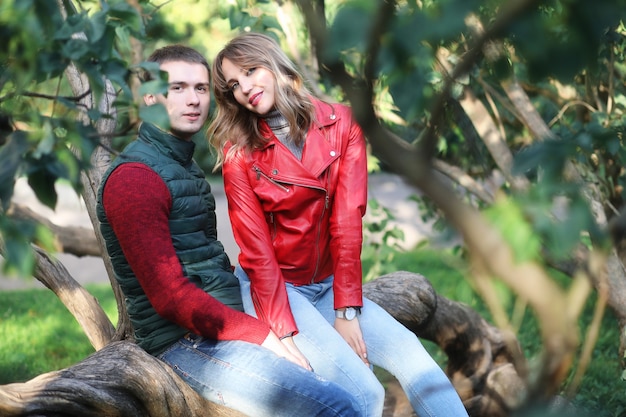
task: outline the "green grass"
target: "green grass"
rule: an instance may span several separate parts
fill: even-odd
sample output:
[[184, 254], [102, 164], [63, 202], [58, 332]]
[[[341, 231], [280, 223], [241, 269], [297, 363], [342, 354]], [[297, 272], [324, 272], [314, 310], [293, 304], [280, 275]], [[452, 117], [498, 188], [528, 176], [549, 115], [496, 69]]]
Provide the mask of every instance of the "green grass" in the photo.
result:
[[[78, 323], [52, 291], [44, 289], [27, 290], [0, 292], [0, 384], [26, 381], [42, 373], [67, 367], [83, 359], [94, 351]], [[115, 323], [117, 319], [116, 303], [110, 285], [87, 285], [87, 290], [97, 298], [111, 320]]]
[[[626, 417], [626, 382], [622, 380], [619, 354], [619, 330], [617, 321], [608, 307], [601, 323], [602, 324], [598, 340], [593, 351], [591, 363], [587, 369], [575, 398], [574, 403], [580, 412], [598, 417]], [[493, 324], [489, 311], [465, 278], [466, 266], [462, 260], [448, 251], [439, 251], [422, 248], [418, 250], [395, 254], [392, 262], [383, 273], [393, 270], [405, 270], [423, 274], [430, 281], [437, 293], [449, 299], [462, 302], [470, 306], [489, 322]], [[531, 365], [541, 350], [541, 342], [538, 323], [527, 308], [518, 323], [518, 339], [525, 354]], [[580, 321], [581, 340], [584, 340], [595, 307], [595, 294], [589, 299]], [[435, 344], [428, 341], [423, 341], [426, 348], [441, 365], [445, 366], [447, 358]], [[503, 286], [499, 286], [498, 291], [508, 310], [512, 312], [515, 299], [514, 295]], [[563, 286], [570, 284], [570, 279], [556, 273], [553, 277]], [[371, 265], [371, 260], [364, 260], [364, 269]]]
[[[0, 292], [0, 384], [26, 381], [42, 373], [67, 367], [83, 359], [94, 351], [75, 320], [53, 293], [44, 289]], [[619, 334], [618, 324], [608, 309], [602, 324], [598, 342], [595, 347], [591, 364], [586, 373], [575, 402], [578, 407], [592, 413], [594, 417], [611, 417], [626, 416], [626, 383], [621, 380], [620, 360], [618, 356]], [[446, 251], [422, 249], [415, 251], [397, 254], [386, 268], [419, 272], [428, 278], [437, 292], [450, 299], [462, 302], [470, 306], [490, 322], [490, 314], [469, 283], [464, 277], [465, 266], [459, 258]], [[538, 326], [531, 313], [526, 311], [519, 322], [518, 338], [527, 357], [531, 360], [541, 349]], [[88, 290], [97, 298], [113, 322], [117, 317], [116, 304], [109, 284], [87, 286]], [[591, 297], [581, 320], [582, 339], [592, 315], [595, 298]], [[425, 346], [441, 364], [445, 365], [446, 358], [434, 344], [424, 340]], [[499, 291], [509, 310], [513, 309], [514, 296], [503, 286]], [[566, 286], [569, 279], [556, 275]], [[364, 260], [364, 269], [371, 266], [371, 262]]]

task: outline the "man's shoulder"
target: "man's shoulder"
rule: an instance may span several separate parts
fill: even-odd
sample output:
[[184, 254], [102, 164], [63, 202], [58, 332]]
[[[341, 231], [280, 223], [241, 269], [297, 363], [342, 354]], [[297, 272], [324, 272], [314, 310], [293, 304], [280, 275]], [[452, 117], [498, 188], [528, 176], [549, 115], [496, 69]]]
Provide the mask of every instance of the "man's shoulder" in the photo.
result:
[[146, 187], [150, 184], [154, 184], [156, 182], [163, 182], [160, 176], [149, 166], [141, 162], [127, 162], [119, 165], [112, 171], [106, 183], [121, 183], [132, 184], [134, 189], [138, 186]]

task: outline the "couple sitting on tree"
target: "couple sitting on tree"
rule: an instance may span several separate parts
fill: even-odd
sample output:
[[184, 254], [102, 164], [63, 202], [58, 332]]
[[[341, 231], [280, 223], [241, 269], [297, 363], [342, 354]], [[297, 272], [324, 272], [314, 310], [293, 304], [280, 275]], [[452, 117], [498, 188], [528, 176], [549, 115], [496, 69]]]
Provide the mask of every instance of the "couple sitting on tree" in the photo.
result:
[[[167, 128], [143, 122], [137, 137], [112, 163], [99, 189], [97, 209], [107, 250], [125, 298], [138, 345], [173, 368], [192, 388], [207, 399], [252, 416], [382, 416], [385, 390], [372, 371], [372, 365], [383, 367], [398, 379], [418, 416], [468, 416], [452, 384], [415, 335], [377, 305], [363, 297], [361, 263], [362, 221], [367, 199], [366, 142], [347, 106], [324, 102], [312, 96], [294, 66], [271, 37], [248, 32], [232, 39], [218, 54], [211, 69], [203, 55], [186, 46], [172, 45], [157, 50], [148, 58], [169, 75], [167, 94], [146, 94], [145, 105], [163, 104], [170, 118]], [[231, 223], [240, 252], [237, 268], [233, 268], [217, 235], [215, 201], [203, 172], [195, 162], [193, 136], [202, 129], [209, 116], [211, 79], [218, 110], [207, 132], [222, 169]]]

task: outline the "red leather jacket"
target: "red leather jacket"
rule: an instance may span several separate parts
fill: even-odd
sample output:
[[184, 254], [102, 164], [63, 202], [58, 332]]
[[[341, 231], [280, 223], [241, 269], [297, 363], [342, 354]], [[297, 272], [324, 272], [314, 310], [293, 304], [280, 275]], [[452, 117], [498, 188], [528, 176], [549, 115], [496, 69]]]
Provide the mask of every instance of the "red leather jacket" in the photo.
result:
[[262, 133], [270, 140], [263, 148], [252, 152], [239, 151], [222, 166], [230, 218], [235, 239], [240, 248], [239, 263], [250, 277], [252, 297], [258, 317], [270, 325], [279, 338], [297, 330], [290, 308], [283, 280], [298, 285], [306, 285], [323, 280], [334, 274], [334, 307], [362, 306], [362, 271], [360, 258], [362, 242], [362, 217], [366, 211], [367, 193], [367, 170], [366, 145], [361, 129], [353, 119], [350, 109], [343, 105], [325, 103], [314, 99], [317, 119], [307, 133], [301, 162], [277, 139], [264, 121], [260, 121]]

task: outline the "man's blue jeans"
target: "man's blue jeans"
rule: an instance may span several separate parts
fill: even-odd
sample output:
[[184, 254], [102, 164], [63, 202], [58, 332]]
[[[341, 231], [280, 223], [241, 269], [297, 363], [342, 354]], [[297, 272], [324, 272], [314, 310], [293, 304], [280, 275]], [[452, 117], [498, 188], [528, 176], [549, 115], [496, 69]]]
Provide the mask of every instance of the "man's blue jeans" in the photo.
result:
[[361, 416], [355, 401], [343, 388], [279, 356], [261, 346], [241, 341], [216, 341], [191, 334], [179, 340], [157, 357], [170, 366], [197, 392], [210, 401], [228, 406], [249, 416], [267, 417], [272, 416], [317, 416], [334, 417]]
[[[378, 417], [382, 416], [385, 394], [384, 389], [370, 368], [366, 366], [334, 328], [333, 280], [332, 276], [321, 282], [303, 286], [286, 285], [290, 304], [299, 332], [294, 338], [296, 345], [307, 358], [315, 372], [327, 379], [336, 382], [354, 395], [364, 416]], [[467, 413], [457, 393], [446, 375], [426, 350], [415, 335], [374, 302], [364, 298], [362, 313], [358, 318], [367, 349], [369, 362], [386, 370], [395, 376], [403, 388], [415, 412], [421, 417], [467, 417]], [[237, 266], [235, 273], [240, 282], [245, 312], [256, 316], [250, 293], [250, 282], [242, 268]]]

